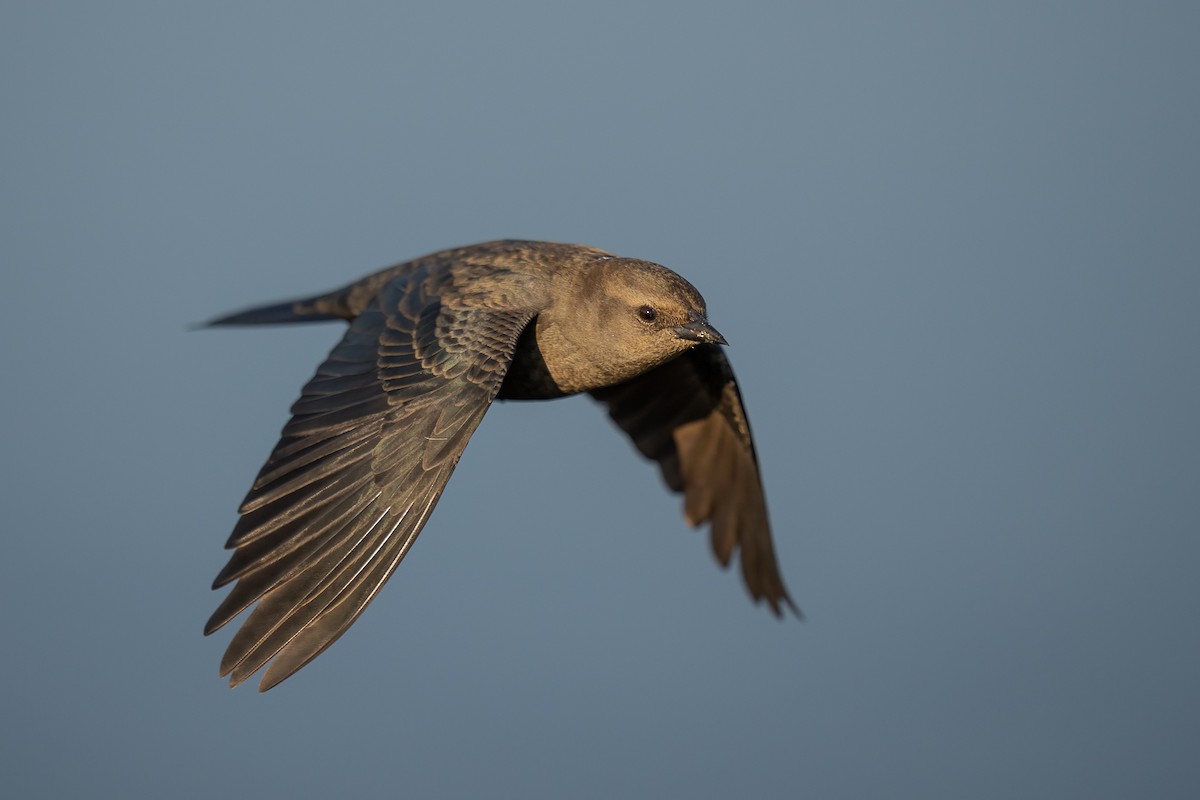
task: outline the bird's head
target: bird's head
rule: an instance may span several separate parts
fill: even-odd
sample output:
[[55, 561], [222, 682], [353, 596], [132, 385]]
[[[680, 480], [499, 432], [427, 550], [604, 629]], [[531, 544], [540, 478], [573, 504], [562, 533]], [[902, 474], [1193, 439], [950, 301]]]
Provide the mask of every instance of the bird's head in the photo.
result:
[[708, 322], [704, 299], [690, 283], [666, 267], [647, 261], [610, 257], [592, 261], [577, 276], [556, 307], [542, 317], [553, 339], [563, 357], [578, 373], [567, 382], [576, 390], [596, 388], [627, 380], [667, 361], [696, 346], [705, 344], [726, 345], [724, 337]]

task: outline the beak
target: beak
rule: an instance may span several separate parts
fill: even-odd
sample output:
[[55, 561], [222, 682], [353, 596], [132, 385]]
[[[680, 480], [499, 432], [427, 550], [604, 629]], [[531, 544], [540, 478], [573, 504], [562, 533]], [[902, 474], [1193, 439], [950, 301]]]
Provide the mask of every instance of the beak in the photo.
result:
[[672, 329], [678, 338], [708, 344], [724, 345], [728, 344], [725, 338], [702, 317], [698, 316], [689, 322]]

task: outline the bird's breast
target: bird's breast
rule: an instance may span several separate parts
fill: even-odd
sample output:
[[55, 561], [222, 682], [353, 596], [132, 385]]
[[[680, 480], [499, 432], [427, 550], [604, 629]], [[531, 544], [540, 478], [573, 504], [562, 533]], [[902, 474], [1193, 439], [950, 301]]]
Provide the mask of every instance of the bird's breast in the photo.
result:
[[554, 379], [538, 345], [535, 320], [528, 325], [519, 338], [514, 349], [512, 361], [497, 396], [500, 399], [529, 400], [552, 399], [566, 396], [573, 393], [562, 389]]

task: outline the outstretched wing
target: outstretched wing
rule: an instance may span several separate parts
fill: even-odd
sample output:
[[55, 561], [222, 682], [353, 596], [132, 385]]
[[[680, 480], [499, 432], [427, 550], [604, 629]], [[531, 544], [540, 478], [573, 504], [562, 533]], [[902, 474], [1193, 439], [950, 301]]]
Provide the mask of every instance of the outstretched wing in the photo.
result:
[[487, 291], [470, 291], [471, 268], [460, 263], [455, 269], [420, 269], [391, 281], [369, 308], [353, 320], [347, 333], [304, 388], [280, 439], [240, 508], [241, 517], [226, 546], [235, 552], [214, 583], [214, 588], [238, 581], [205, 626], [210, 634], [257, 602], [225, 652], [220, 671], [236, 686], [271, 661], [259, 687], [264, 692], [301, 668], [336, 640], [364, 610], [410, 548], [445, 487], [466, 444], [501, 386], [517, 337], [537, 311], [533, 302], [514, 309], [510, 290], [506, 309], [489, 308]]
[[722, 349], [715, 345], [698, 345], [676, 358], [625, 383], [591, 392], [595, 398], [605, 403], [614, 421], [630, 436], [641, 454], [658, 462], [668, 487], [684, 494], [686, 519], [694, 526], [710, 521], [713, 552], [722, 566], [728, 566], [735, 549], [739, 548], [743, 578], [755, 602], [764, 598], [778, 617], [784, 604], [800, 615], [785, 587], [777, 565], [753, 441], [739, 391], [731, 369]]

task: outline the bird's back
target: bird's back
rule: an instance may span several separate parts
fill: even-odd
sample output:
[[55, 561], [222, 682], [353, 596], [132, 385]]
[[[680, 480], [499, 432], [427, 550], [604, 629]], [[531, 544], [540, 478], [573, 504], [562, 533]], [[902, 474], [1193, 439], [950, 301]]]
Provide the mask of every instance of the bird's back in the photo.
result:
[[254, 307], [208, 321], [207, 326], [239, 326], [349, 320], [359, 316], [392, 280], [422, 269], [437, 272], [444, 270], [474, 273], [482, 270], [548, 274], [577, 259], [611, 255], [603, 250], [582, 245], [523, 240], [497, 240], [468, 246], [441, 251], [379, 270], [333, 291], [310, 297]]

